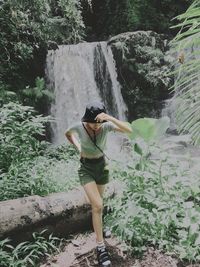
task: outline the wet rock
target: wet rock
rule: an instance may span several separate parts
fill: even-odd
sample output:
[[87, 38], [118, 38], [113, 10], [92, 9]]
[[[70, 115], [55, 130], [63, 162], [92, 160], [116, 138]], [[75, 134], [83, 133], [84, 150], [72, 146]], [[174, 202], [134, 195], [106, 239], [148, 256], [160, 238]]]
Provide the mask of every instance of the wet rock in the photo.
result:
[[169, 44], [168, 36], [156, 33], [152, 31], [138, 31], [136, 32], [129, 32], [120, 34], [111, 38], [108, 43], [110, 45], [113, 52], [116, 63], [119, 81], [122, 86], [122, 95], [128, 107], [128, 116], [130, 121], [140, 117], [157, 117], [160, 113], [163, 106], [163, 100], [168, 99], [169, 92], [168, 90], [172, 84], [173, 80], [165, 75], [172, 69], [171, 64], [175, 59], [168, 53], [169, 49], [168, 42]]
[[59, 48], [57, 43], [53, 41], [48, 41], [48, 45], [47, 43], [48, 47], [48, 49], [51, 50], [55, 50]]

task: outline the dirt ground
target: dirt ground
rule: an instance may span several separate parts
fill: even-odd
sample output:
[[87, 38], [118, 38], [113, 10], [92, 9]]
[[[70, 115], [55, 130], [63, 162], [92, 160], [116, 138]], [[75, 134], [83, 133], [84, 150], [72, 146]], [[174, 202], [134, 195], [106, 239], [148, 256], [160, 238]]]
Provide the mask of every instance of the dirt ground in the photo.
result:
[[[81, 234], [74, 236], [72, 240], [66, 245], [61, 253], [50, 258], [42, 265], [39, 267], [89, 267], [98, 266], [96, 258], [95, 249], [96, 244], [95, 241], [95, 236], [92, 232], [87, 234]], [[185, 265], [178, 263], [178, 260], [164, 254], [157, 250], [150, 248], [148, 250], [144, 255], [143, 259], [139, 260], [132, 257], [128, 254], [126, 249], [124, 245], [118, 241], [114, 236], [105, 240], [110, 254], [112, 263], [112, 267], [187, 267], [200, 267], [200, 264], [192, 265]]]

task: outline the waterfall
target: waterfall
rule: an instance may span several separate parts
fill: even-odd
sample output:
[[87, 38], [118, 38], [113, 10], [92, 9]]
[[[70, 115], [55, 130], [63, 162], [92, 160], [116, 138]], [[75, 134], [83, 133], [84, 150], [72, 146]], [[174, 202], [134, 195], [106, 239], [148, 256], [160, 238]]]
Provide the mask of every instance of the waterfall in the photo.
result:
[[46, 63], [46, 75], [48, 87], [50, 90], [54, 91], [55, 97], [54, 103], [52, 103], [50, 112], [55, 121], [51, 124], [52, 134], [52, 142], [55, 144], [61, 144], [67, 141], [64, 134], [68, 126], [80, 120], [84, 113], [86, 104], [91, 101], [96, 100], [102, 101], [105, 105], [107, 112], [112, 115], [121, 120], [126, 120], [126, 115], [127, 109], [121, 95], [121, 88], [119, 83], [117, 80], [117, 74], [115, 68], [115, 64], [111, 49], [106, 42], [94, 42], [92, 43], [82, 43], [75, 45], [62, 45], [56, 50], [49, 50], [48, 53]]
[[169, 133], [177, 133], [177, 126], [175, 118], [176, 114], [176, 98], [177, 97], [173, 96], [169, 99], [165, 100], [165, 104], [164, 107], [161, 112], [161, 117], [165, 117], [165, 116], [169, 117], [170, 121], [170, 126], [168, 130]]

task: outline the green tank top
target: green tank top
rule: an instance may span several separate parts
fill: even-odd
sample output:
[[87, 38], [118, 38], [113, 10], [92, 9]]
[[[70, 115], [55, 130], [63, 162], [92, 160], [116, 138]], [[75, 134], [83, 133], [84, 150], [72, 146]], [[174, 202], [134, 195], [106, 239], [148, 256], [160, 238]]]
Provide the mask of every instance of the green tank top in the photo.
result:
[[[86, 131], [83, 126], [81, 122], [78, 123], [73, 125], [66, 130], [66, 132], [73, 132], [77, 134], [81, 145], [81, 151], [85, 156], [90, 158], [94, 157], [97, 158], [103, 156], [103, 153], [96, 147]], [[107, 134], [111, 131], [115, 131], [116, 127], [113, 123], [109, 122], [104, 122], [101, 127], [101, 131], [96, 135], [96, 142], [97, 146], [99, 146], [102, 151], [104, 151], [106, 147]]]

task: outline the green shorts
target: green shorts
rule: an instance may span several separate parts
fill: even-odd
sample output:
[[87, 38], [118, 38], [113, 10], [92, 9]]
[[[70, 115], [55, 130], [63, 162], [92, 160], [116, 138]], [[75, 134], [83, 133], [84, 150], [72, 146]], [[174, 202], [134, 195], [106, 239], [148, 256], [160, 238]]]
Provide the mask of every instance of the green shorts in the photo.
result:
[[108, 165], [106, 162], [104, 157], [102, 157], [98, 159], [85, 159], [81, 158], [80, 161], [80, 165], [78, 171], [80, 181], [81, 185], [84, 185], [95, 180], [96, 184], [103, 185], [108, 183], [109, 181], [109, 172]]

